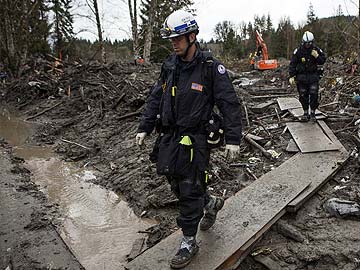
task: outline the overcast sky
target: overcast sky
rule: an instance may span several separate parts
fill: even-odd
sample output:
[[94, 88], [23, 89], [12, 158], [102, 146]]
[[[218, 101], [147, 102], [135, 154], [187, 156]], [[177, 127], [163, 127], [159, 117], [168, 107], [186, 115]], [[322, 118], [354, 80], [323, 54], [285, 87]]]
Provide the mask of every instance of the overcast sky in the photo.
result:
[[[310, 3], [313, 5], [315, 15], [320, 18], [327, 17], [335, 15], [340, 4], [345, 15], [358, 15], [358, 0], [307, 0], [303, 1], [283, 0], [250, 0], [245, 1], [239, 0], [195, 0], [196, 18], [200, 28], [200, 33], [198, 37], [208, 41], [214, 36], [213, 29], [217, 23], [226, 20], [231, 21], [235, 24], [242, 22], [253, 22], [255, 14], [259, 16], [270, 14], [275, 28], [282, 17], [289, 17], [293, 24], [296, 26], [305, 22]], [[125, 38], [130, 38], [130, 22], [126, 1], [118, 0], [98, 0], [99, 7], [104, 30], [104, 36], [112, 40], [116, 39], [121, 40]], [[75, 18], [75, 31], [77, 32], [83, 29], [87, 29], [77, 36], [92, 40], [96, 40], [96, 28], [94, 24], [83, 19]]]

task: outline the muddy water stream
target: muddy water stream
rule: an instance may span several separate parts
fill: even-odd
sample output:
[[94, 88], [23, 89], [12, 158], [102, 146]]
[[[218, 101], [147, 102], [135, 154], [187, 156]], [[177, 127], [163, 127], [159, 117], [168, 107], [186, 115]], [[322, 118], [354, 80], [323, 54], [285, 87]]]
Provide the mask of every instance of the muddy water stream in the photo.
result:
[[103, 270], [122, 269], [126, 261], [126, 255], [130, 252], [133, 242], [140, 237], [137, 232], [153, 225], [153, 222], [140, 219], [135, 215], [124, 201], [114, 193], [86, 181], [96, 177], [93, 171], [84, 168], [80, 169], [73, 164], [61, 161], [49, 147], [30, 146], [26, 141], [33, 131], [32, 125], [11, 116], [5, 109], [0, 112], [0, 136], [6, 139], [14, 148], [16, 155], [25, 159], [27, 168], [32, 172], [32, 181], [39, 185], [50, 201], [59, 205], [64, 219], [60, 234], [82, 265], [88, 270]]

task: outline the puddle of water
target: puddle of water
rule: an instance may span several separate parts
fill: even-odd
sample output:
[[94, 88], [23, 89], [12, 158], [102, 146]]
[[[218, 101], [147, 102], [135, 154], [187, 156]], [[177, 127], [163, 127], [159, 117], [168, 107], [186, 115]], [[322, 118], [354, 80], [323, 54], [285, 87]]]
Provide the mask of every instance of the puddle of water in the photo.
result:
[[28, 169], [32, 172], [32, 180], [41, 187], [42, 191], [47, 194], [49, 201], [59, 204], [64, 219], [61, 231], [61, 236], [74, 253], [82, 265], [88, 270], [107, 269], [105, 270], [120, 269], [126, 262], [126, 255], [130, 252], [134, 240], [140, 237], [137, 231], [146, 229], [154, 223], [137, 217], [124, 201], [113, 192], [85, 181], [96, 178], [95, 174], [90, 170], [78, 168], [72, 164], [59, 160], [50, 148], [25, 145], [26, 140], [32, 132], [31, 125], [20, 120], [11, 118], [9, 114], [3, 113], [0, 116], [0, 136], [4, 138], [14, 147], [16, 155], [24, 158]]

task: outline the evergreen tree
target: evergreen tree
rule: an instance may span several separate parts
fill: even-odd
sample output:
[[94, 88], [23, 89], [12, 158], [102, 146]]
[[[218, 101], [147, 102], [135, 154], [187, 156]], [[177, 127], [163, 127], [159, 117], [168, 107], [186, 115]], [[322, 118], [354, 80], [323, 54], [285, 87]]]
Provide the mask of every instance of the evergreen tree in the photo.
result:
[[73, 27], [73, 15], [69, 12], [72, 7], [72, 0], [50, 0], [51, 5], [50, 9], [53, 13], [52, 32], [52, 36], [54, 43], [54, 50], [57, 56], [61, 56], [67, 48], [69, 44], [72, 40], [74, 36]]
[[295, 41], [294, 30], [295, 30], [291, 22], [289, 17], [285, 17], [280, 20], [279, 24], [271, 43], [274, 58], [283, 57], [288, 58], [288, 60], [291, 56], [293, 51], [297, 45], [297, 41]]
[[316, 23], [318, 21], [318, 17], [315, 14], [314, 9], [312, 3], [310, 3], [308, 12], [307, 13], [307, 25], [311, 25]]
[[319, 20], [317, 16], [315, 14], [313, 7], [313, 6], [310, 2], [309, 9], [307, 15], [307, 23], [302, 31], [303, 32], [307, 31], [311, 31], [314, 35], [316, 43], [320, 44], [323, 43], [324, 43], [324, 38], [325, 38], [322, 24]]
[[184, 9], [192, 13], [195, 11], [191, 7], [193, 4], [193, 0], [169, 1], [171, 0], [157, 0], [156, 3], [155, 8], [151, 8], [151, 0], [141, 0], [140, 16], [141, 20], [140, 31], [140, 42], [143, 47], [144, 43], [144, 36], [146, 32], [147, 25], [149, 24], [150, 12], [154, 10], [152, 15], [153, 17], [153, 23], [152, 32], [153, 34], [151, 48], [151, 59], [154, 61], [161, 61], [165, 59], [168, 54], [172, 52], [171, 45], [167, 40], [163, 40], [160, 36], [160, 31], [166, 18], [174, 11], [180, 9]]
[[49, 34], [48, 15], [48, 9], [45, 0], [20, 0], [16, 1], [6, 0], [1, 0], [0, 17], [2, 18], [2, 22], [0, 25], [0, 59], [4, 62], [7, 69], [13, 73], [18, 72], [20, 67], [23, 66], [28, 58], [29, 54], [40, 53], [45, 53], [49, 51], [47, 40]]

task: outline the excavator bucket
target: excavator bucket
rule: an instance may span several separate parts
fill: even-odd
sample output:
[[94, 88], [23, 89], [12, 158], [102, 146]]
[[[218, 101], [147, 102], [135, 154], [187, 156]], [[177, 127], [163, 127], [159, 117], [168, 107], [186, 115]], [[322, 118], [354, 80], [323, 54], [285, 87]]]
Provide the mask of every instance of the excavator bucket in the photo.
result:
[[276, 69], [278, 67], [278, 63], [276, 59], [273, 59], [269, 60], [260, 60], [254, 63], [254, 68], [258, 70], [265, 70]]

